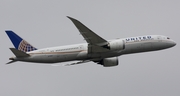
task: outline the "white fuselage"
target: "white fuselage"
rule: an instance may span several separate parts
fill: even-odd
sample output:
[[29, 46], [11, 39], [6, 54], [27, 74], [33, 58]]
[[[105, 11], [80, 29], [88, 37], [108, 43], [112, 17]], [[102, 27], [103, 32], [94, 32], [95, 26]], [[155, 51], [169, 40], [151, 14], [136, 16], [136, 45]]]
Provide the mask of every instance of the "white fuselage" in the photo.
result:
[[[119, 39], [115, 39], [116, 42], [123, 41], [124, 43], [124, 49], [122, 50], [111, 50], [107, 52], [99, 53], [100, 52], [92, 53], [88, 53], [88, 45], [87, 43], [71, 45], [54, 47], [41, 49], [29, 52], [26, 53], [31, 55], [29, 57], [21, 58], [14, 58], [18, 61], [34, 62], [43, 63], [53, 63], [69, 61], [80, 60], [99, 60], [105, 58], [120, 56], [120, 55], [127, 54], [135, 53], [152, 51], [164, 49], [171, 47], [175, 45], [175, 42], [165, 36], [155, 35], [150, 35], [146, 36], [142, 36], [134, 37]], [[115, 40], [109, 40], [109, 42], [113, 41]], [[148, 37], [149, 36], [151, 37]]]

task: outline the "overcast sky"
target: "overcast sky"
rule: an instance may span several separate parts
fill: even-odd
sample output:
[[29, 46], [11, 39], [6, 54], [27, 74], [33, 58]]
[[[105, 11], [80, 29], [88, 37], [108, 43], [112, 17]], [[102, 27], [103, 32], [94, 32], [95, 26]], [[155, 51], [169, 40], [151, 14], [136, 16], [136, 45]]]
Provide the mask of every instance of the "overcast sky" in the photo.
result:
[[[0, 96], [179, 96], [180, 94], [180, 46], [179, 48], [180, 42], [180, 0], [108, 0], [98, 0], [94, 1], [90, 0], [0, 0], [0, 43], [1, 47], [0, 54], [1, 52], [0, 69]], [[119, 59], [120, 64], [115, 67], [106, 68], [92, 62], [80, 65], [72, 66], [61, 66], [68, 63], [58, 63], [59, 66], [55, 66], [33, 63], [29, 63], [17, 62], [10, 65], [5, 65], [5, 63], [9, 62], [8, 58], [15, 55], [9, 50], [10, 47], [14, 47], [4, 31], [7, 30], [12, 30], [34, 46], [40, 48], [64, 45], [79, 43], [85, 43], [85, 42], [74, 25], [66, 16], [70, 16], [79, 20], [102, 37], [106, 39], [122, 38], [127, 37], [143, 35], [163, 35], [168, 36], [178, 44], [172, 48], [158, 51], [120, 56]]]

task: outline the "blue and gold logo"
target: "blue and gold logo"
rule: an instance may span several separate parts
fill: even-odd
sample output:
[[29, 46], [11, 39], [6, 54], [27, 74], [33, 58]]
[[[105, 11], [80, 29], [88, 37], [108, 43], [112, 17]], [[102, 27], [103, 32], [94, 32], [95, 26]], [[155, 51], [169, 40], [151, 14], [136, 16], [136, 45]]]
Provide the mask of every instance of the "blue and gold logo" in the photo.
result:
[[38, 50], [37, 49], [24, 40], [22, 40], [19, 45], [18, 48], [18, 50], [25, 52], [29, 52], [34, 50]]

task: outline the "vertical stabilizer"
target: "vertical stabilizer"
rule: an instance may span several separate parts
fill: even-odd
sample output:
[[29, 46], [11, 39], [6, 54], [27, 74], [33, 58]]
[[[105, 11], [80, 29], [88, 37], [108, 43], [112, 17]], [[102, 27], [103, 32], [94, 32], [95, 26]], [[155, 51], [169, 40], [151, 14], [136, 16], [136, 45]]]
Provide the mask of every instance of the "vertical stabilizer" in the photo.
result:
[[5, 31], [13, 44], [16, 49], [24, 52], [28, 52], [31, 51], [36, 50], [38, 49], [34, 47], [26, 41], [22, 39], [22, 38], [12, 31], [11, 30], [7, 30]]

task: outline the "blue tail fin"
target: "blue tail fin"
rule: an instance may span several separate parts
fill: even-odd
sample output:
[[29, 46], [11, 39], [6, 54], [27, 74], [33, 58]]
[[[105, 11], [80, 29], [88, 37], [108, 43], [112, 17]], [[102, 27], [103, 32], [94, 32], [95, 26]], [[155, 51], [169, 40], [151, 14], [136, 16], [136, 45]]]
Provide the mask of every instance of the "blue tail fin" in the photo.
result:
[[11, 30], [7, 30], [4, 32], [6, 32], [10, 39], [16, 49], [24, 52], [28, 52], [31, 51], [36, 50], [38, 49], [34, 47], [30, 44], [24, 40], [19, 36], [12, 31]]

